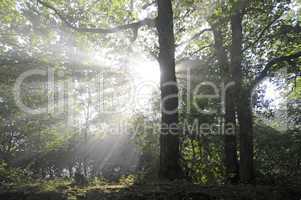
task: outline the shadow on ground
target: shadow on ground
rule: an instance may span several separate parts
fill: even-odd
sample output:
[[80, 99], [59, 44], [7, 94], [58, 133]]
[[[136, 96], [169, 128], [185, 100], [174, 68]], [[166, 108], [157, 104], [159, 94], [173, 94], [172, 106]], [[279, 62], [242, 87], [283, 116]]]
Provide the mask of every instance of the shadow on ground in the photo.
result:
[[225, 186], [205, 186], [189, 184], [173, 183], [171, 184], [157, 184], [126, 186], [120, 185], [109, 185], [95, 188], [83, 189], [73, 189], [62, 191], [43, 192], [25, 191], [4, 192], [0, 193], [0, 199], [3, 200], [301, 200], [301, 188], [293, 187], [282, 187], [260, 186], [233, 185]]
[[202, 200], [301, 200], [301, 188], [294, 188], [259, 186], [241, 186], [243, 185], [235, 186], [204, 186], [188, 184], [152, 184], [154, 185], [134, 186], [129, 187], [119, 186], [110, 186], [102, 188], [92, 189], [81, 196], [76, 197], [79, 200], [100, 200], [105, 199], [114, 200], [118, 199], [131, 200]]

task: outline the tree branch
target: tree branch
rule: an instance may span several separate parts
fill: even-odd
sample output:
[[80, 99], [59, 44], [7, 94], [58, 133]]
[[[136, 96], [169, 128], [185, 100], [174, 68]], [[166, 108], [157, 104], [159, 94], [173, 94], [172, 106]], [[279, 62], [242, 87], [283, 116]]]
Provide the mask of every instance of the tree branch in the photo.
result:
[[292, 61], [293, 60], [298, 58], [301, 57], [301, 51], [300, 51], [293, 54], [287, 56], [283, 56], [275, 58], [268, 62], [265, 67], [256, 78], [252, 83], [251, 85], [251, 89], [252, 89], [260, 82], [266, 77], [268, 76], [272, 69], [275, 64], [282, 62], [287, 62], [291, 63]]
[[207, 45], [205, 46], [204, 46], [193, 52], [187, 57], [183, 57], [177, 60], [176, 61], [176, 65], [178, 65], [185, 61], [189, 60], [190, 58], [194, 56], [198, 53], [207, 48], [212, 47], [212, 45]]
[[144, 4], [142, 7], [142, 9], [146, 9], [151, 6], [157, 3], [155, 2], [157, 1], [152, 1], [152, 2]]
[[282, 15], [283, 14], [280, 14], [274, 19], [263, 29], [262, 30], [259, 34], [259, 36], [255, 39], [256, 40], [244, 48], [242, 49], [242, 53], [243, 52], [252, 47], [256, 45], [256, 43], [260, 42], [259, 41], [269, 29]]
[[208, 29], [204, 29], [194, 35], [189, 39], [179, 44], [176, 44], [175, 47], [178, 47], [189, 43], [194, 40], [198, 39], [203, 33], [208, 32], [213, 30], [210, 28], [206, 28]]
[[94, 33], [105, 34], [115, 33], [121, 31], [129, 29], [133, 29], [135, 31], [141, 27], [146, 25], [151, 27], [155, 26], [155, 19], [146, 18], [146, 19], [132, 23], [118, 26], [111, 28], [85, 28], [77, 27], [75, 26], [66, 19], [56, 8], [49, 4], [43, 1], [39, 0], [36, 0], [45, 7], [53, 11], [68, 27], [77, 31], [80, 32]]
[[294, 26], [290, 25], [282, 25], [280, 28], [280, 32], [285, 35], [285, 34], [292, 33], [301, 33], [301, 28], [299, 24], [298, 22], [298, 24]]

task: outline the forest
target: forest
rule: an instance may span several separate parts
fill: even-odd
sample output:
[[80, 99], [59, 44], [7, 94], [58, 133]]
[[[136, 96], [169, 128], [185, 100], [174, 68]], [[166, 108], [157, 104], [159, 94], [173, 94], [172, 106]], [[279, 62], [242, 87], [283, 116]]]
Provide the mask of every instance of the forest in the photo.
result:
[[301, 0], [0, 0], [0, 200], [67, 200], [137, 199], [187, 200], [301, 200]]

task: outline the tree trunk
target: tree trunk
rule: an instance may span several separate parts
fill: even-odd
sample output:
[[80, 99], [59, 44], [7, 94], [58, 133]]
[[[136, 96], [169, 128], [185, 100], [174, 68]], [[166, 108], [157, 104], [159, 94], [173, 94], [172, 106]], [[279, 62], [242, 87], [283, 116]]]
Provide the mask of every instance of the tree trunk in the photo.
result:
[[250, 93], [246, 91], [241, 91], [240, 95], [240, 99], [238, 107], [238, 118], [240, 126], [240, 173], [241, 181], [244, 183], [252, 183], [254, 180], [254, 176], [253, 155], [253, 128], [252, 109], [251, 104]]
[[[225, 157], [224, 160], [226, 172], [226, 178], [227, 182], [233, 183], [237, 183], [239, 178], [239, 171], [237, 153], [236, 130], [234, 135], [225, 134], [224, 138], [224, 153]], [[223, 44], [223, 40], [222, 35], [216, 24], [213, 24], [212, 27], [214, 36], [215, 44], [215, 50], [219, 65], [220, 65], [222, 73], [222, 77], [224, 77], [224, 81], [226, 84], [233, 80], [231, 80], [229, 64], [227, 54]], [[223, 110], [224, 118], [223, 128], [225, 133], [229, 125], [234, 125], [236, 128], [236, 124], [235, 107], [234, 102], [233, 87], [227, 87], [225, 95], [225, 102], [223, 102], [225, 106], [225, 110]]]
[[[239, 170], [237, 154], [236, 130], [236, 123], [235, 108], [234, 101], [233, 90], [234, 89], [230, 88], [226, 91], [225, 113], [225, 121], [224, 126], [225, 134], [224, 139], [225, 157], [226, 177], [228, 182], [233, 183], [233, 184], [238, 182], [239, 178]], [[233, 134], [227, 135], [227, 128], [231, 127], [235, 127], [235, 133]]]
[[157, 0], [158, 10], [157, 28], [159, 36], [159, 45], [160, 51], [159, 56], [159, 60], [161, 76], [160, 80], [161, 98], [161, 111], [162, 115], [160, 141], [160, 160], [159, 177], [162, 179], [167, 179], [171, 180], [181, 178], [183, 173], [180, 166], [179, 137], [177, 130], [171, 130], [170, 128], [177, 126], [178, 122], [178, 91], [175, 72], [175, 46], [173, 24], [173, 17], [172, 4], [171, 0]]
[[235, 81], [235, 91], [237, 95], [236, 102], [238, 118], [240, 130], [240, 176], [241, 182], [245, 183], [249, 183], [253, 181], [254, 177], [253, 168], [253, 136], [252, 117], [252, 113], [250, 103], [250, 98], [248, 92], [244, 91], [242, 79], [242, 65], [241, 67], [242, 59], [242, 14], [240, 10], [234, 13], [231, 17], [232, 40], [231, 53], [231, 61], [232, 75]]

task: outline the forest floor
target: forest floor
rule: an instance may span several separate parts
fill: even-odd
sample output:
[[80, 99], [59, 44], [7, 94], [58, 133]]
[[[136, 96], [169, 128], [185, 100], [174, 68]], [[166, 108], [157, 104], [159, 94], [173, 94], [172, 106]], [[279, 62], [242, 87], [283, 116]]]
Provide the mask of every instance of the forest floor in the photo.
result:
[[56, 187], [48, 187], [27, 186], [6, 190], [0, 190], [0, 200], [104, 200], [102, 199], [111, 200], [121, 199], [124, 200], [189, 200], [268, 200], [301, 200], [301, 187], [269, 186], [235, 185], [224, 185], [218, 186], [214, 185], [210, 186], [199, 185], [183, 182], [174, 182], [172, 183], [157, 183], [140, 185], [113, 184], [84, 187], [76, 187], [71, 184], [66, 184], [56, 185]]

